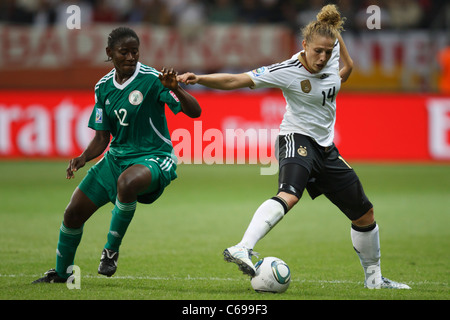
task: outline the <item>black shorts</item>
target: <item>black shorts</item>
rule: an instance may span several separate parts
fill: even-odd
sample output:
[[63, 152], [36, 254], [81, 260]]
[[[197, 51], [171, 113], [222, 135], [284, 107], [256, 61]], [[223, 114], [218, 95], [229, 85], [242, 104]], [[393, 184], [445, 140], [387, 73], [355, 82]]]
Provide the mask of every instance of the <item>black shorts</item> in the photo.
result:
[[[348, 216], [351, 220], [355, 220], [372, 208], [372, 205], [365, 195], [361, 184], [357, 175], [353, 169], [341, 156], [337, 148], [334, 144], [328, 147], [323, 147], [319, 145], [310, 137], [301, 134], [293, 133], [279, 136], [279, 162], [280, 168], [279, 183], [280, 187], [279, 191], [284, 191], [289, 193], [289, 190], [283, 190], [283, 186], [287, 187], [292, 186], [297, 189], [300, 197], [305, 187], [312, 199], [324, 194]], [[302, 173], [290, 164], [296, 164], [301, 166], [307, 170]]]

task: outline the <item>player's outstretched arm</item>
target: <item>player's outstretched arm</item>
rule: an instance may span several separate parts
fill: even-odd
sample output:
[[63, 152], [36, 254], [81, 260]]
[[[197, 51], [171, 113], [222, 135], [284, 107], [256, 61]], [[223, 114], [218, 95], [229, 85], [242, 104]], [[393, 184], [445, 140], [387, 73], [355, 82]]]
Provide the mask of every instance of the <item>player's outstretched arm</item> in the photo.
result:
[[344, 82], [348, 79], [352, 71], [353, 67], [353, 60], [352, 60], [346, 47], [342, 37], [339, 33], [337, 37], [340, 45], [340, 56], [342, 60], [343, 63], [343, 67], [341, 68], [339, 74], [340, 72], [341, 81]]
[[219, 73], [204, 75], [197, 75], [193, 73], [189, 72], [176, 77], [178, 81], [187, 84], [199, 84], [213, 89], [230, 90], [248, 87], [252, 87], [254, 84], [250, 76], [244, 73], [239, 74]]

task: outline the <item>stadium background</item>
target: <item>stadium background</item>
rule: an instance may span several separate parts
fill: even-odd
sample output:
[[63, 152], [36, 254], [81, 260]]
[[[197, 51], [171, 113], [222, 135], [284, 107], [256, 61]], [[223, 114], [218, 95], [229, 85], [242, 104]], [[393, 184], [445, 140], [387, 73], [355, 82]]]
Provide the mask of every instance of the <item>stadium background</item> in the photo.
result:
[[[46, 0], [2, 1], [0, 11], [0, 90], [0, 158], [36, 157], [40, 158], [71, 157], [79, 154], [88, 143], [92, 133], [84, 127], [93, 104], [93, 85], [113, 67], [105, 58], [106, 35], [116, 26], [125, 24], [134, 28], [141, 38], [141, 61], [159, 70], [163, 67], [173, 67], [179, 72], [192, 71], [200, 73], [219, 72], [242, 72], [284, 60], [300, 49], [300, 27], [315, 17], [324, 1], [305, 1], [249, 0], [245, 1], [155, 0], [123, 1], [95, 0], [84, 1]], [[450, 99], [443, 80], [449, 67], [449, 4], [444, 1], [417, 0], [387, 1], [346, 1], [334, 1], [347, 19], [343, 35], [355, 65], [352, 75], [342, 88], [338, 99], [337, 144], [349, 160], [450, 161]], [[192, 147], [180, 147], [183, 162], [188, 163], [190, 156], [195, 163], [203, 161], [220, 163], [217, 156], [211, 161], [201, 152], [209, 143], [204, 135], [209, 129], [234, 130], [236, 140], [245, 139], [227, 147], [235, 149], [235, 161], [260, 161], [262, 157], [252, 155], [248, 150], [266, 144], [270, 150], [275, 136], [268, 134], [268, 143], [249, 129], [277, 129], [285, 107], [280, 91], [257, 91], [245, 90], [229, 93], [207, 90], [200, 86], [190, 86], [189, 90], [195, 94], [204, 108], [201, 132], [194, 132], [194, 122], [182, 117], [169, 117], [170, 130], [184, 129], [189, 131]], [[366, 10], [373, 3], [381, 9], [381, 29], [369, 29], [366, 22], [372, 14]], [[66, 24], [72, 14], [66, 10], [73, 3], [81, 9], [80, 29], [69, 29]], [[174, 138], [174, 145], [182, 141], [184, 131], [178, 130]], [[226, 141], [224, 141], [222, 162], [226, 162]]]
[[[444, 0], [353, 1], [261, 0], [228, 1], [170, 0], [92, 0], [88, 1], [42, 0], [0, 0], [0, 224], [0, 299], [376, 299], [448, 299], [450, 144], [450, 97], [449, 86], [450, 4]], [[350, 78], [342, 87], [337, 99], [336, 143], [344, 157], [356, 168], [377, 208], [377, 221], [382, 227], [383, 268], [389, 278], [407, 283], [415, 289], [400, 293], [363, 291], [360, 266], [349, 241], [347, 220], [323, 197], [312, 202], [306, 195], [294, 211], [256, 249], [264, 255], [277, 255], [287, 261], [292, 269], [293, 284], [282, 297], [254, 295], [247, 280], [219, 257], [222, 249], [239, 239], [257, 205], [276, 191], [276, 176], [260, 176], [257, 168], [267, 166], [267, 155], [273, 156], [271, 146], [286, 106], [280, 92], [270, 90], [221, 92], [190, 85], [187, 89], [197, 97], [203, 109], [202, 117], [194, 120], [167, 112], [175, 148], [182, 163], [207, 164], [178, 166], [179, 177], [153, 206], [140, 206], [126, 239], [118, 273], [112, 278], [97, 277], [98, 260], [110, 218], [111, 206], [104, 206], [87, 224], [76, 256], [83, 273], [82, 291], [78, 293], [62, 288], [31, 288], [29, 284], [54, 264], [54, 252], [63, 210], [73, 190], [86, 171], [80, 171], [73, 182], [64, 179], [68, 159], [81, 153], [93, 134], [86, 124], [94, 103], [93, 85], [113, 67], [106, 60], [105, 50], [107, 35], [114, 28], [123, 24], [134, 28], [142, 40], [140, 61], [156, 68], [173, 67], [180, 72], [242, 72], [289, 58], [300, 49], [299, 28], [314, 17], [323, 3], [337, 3], [347, 20], [343, 36], [356, 66]], [[67, 29], [67, 8], [74, 4], [81, 8], [81, 29]], [[381, 7], [381, 29], [368, 29], [366, 23], [371, 14], [366, 11], [370, 4]], [[208, 165], [214, 163], [250, 163], [246, 166]], [[225, 132], [233, 134], [233, 139], [226, 139]]]

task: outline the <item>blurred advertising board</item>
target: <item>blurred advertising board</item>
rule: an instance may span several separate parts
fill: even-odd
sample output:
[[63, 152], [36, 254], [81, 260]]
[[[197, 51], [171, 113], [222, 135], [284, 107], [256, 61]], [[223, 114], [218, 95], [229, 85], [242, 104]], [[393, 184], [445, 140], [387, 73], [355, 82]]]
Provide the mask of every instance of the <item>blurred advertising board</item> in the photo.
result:
[[[342, 94], [337, 99], [337, 116], [335, 142], [344, 158], [359, 161], [450, 161], [450, 97], [420, 94]], [[203, 109], [202, 117], [193, 120], [183, 114], [173, 115], [168, 108], [166, 113], [176, 155], [180, 163], [234, 164], [245, 163], [272, 163], [274, 159], [274, 146], [279, 126], [285, 110], [285, 101], [279, 92], [245, 93], [206, 92], [194, 93]], [[86, 126], [94, 104], [93, 92], [87, 91], [1, 91], [0, 96], [0, 158], [6, 159], [21, 158], [67, 158], [78, 156], [88, 144], [94, 132]]]
[[[91, 89], [94, 83], [112, 68], [112, 64], [106, 61], [107, 57], [105, 51], [107, 36], [116, 25], [91, 25], [78, 30], [63, 27], [35, 28], [6, 25], [0, 25], [0, 89]], [[224, 71], [244, 72], [262, 66], [284, 61], [302, 49], [300, 39], [291, 30], [281, 26], [267, 25], [221, 25], [209, 25], [192, 32], [175, 28], [145, 25], [133, 26], [140, 38], [141, 61], [159, 70], [163, 67], [172, 67], [180, 72], [191, 71], [201, 73], [215, 71]], [[439, 51], [446, 46], [447, 35], [441, 31], [431, 32], [427, 30], [399, 31], [373, 30], [355, 33], [344, 31], [343, 36], [355, 64], [353, 73], [345, 87], [346, 91], [359, 91], [364, 90], [397, 92], [402, 91], [436, 91], [440, 68], [437, 57]]]
[[[117, 25], [100, 25], [88, 27], [78, 30], [71, 30], [63, 27], [45, 28], [36, 28], [0, 26], [0, 50], [4, 52], [0, 57], [0, 88], [79, 88], [90, 89], [94, 83], [112, 68], [112, 63], [106, 62], [107, 56], [105, 51], [108, 35]], [[184, 32], [175, 28], [168, 28], [148, 25], [132, 27], [140, 37], [140, 61], [158, 69], [165, 67], [172, 67], [178, 70], [215, 70], [227, 68], [250, 69], [276, 61], [283, 61], [292, 51], [292, 36], [290, 30], [282, 27], [266, 26], [251, 27], [247, 25], [225, 26], [209, 26], [194, 34]]]

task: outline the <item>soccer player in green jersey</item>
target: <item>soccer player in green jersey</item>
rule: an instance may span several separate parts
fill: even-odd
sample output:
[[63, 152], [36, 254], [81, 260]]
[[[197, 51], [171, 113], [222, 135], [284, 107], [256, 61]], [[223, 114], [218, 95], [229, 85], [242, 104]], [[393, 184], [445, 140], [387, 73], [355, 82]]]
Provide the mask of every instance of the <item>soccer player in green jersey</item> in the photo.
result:
[[109, 149], [104, 155], [88, 172], [86, 176], [75, 190], [64, 213], [64, 219], [61, 225], [56, 253], [56, 268], [48, 271], [43, 278], [38, 279], [33, 283], [50, 282], [66, 282], [70, 275], [76, 251], [82, 237], [83, 225], [97, 209], [109, 202], [114, 204], [111, 222], [106, 244], [102, 253], [98, 273], [111, 277], [116, 271], [120, 245], [135, 212], [137, 202], [151, 204], [162, 194], [165, 187], [176, 177], [176, 160], [165, 117], [165, 104], [176, 114], [181, 111], [191, 118], [200, 117], [201, 109], [196, 99], [178, 85], [174, 69], [158, 71], [139, 62], [139, 38], [131, 28], [119, 27], [110, 33], [106, 50], [108, 61], [112, 61], [114, 68], [95, 85], [95, 105], [89, 121], [89, 127], [95, 130], [95, 136], [81, 155], [70, 160], [67, 170], [67, 179], [73, 178], [75, 172], [84, 166], [87, 162], [100, 156], [109, 145]]

